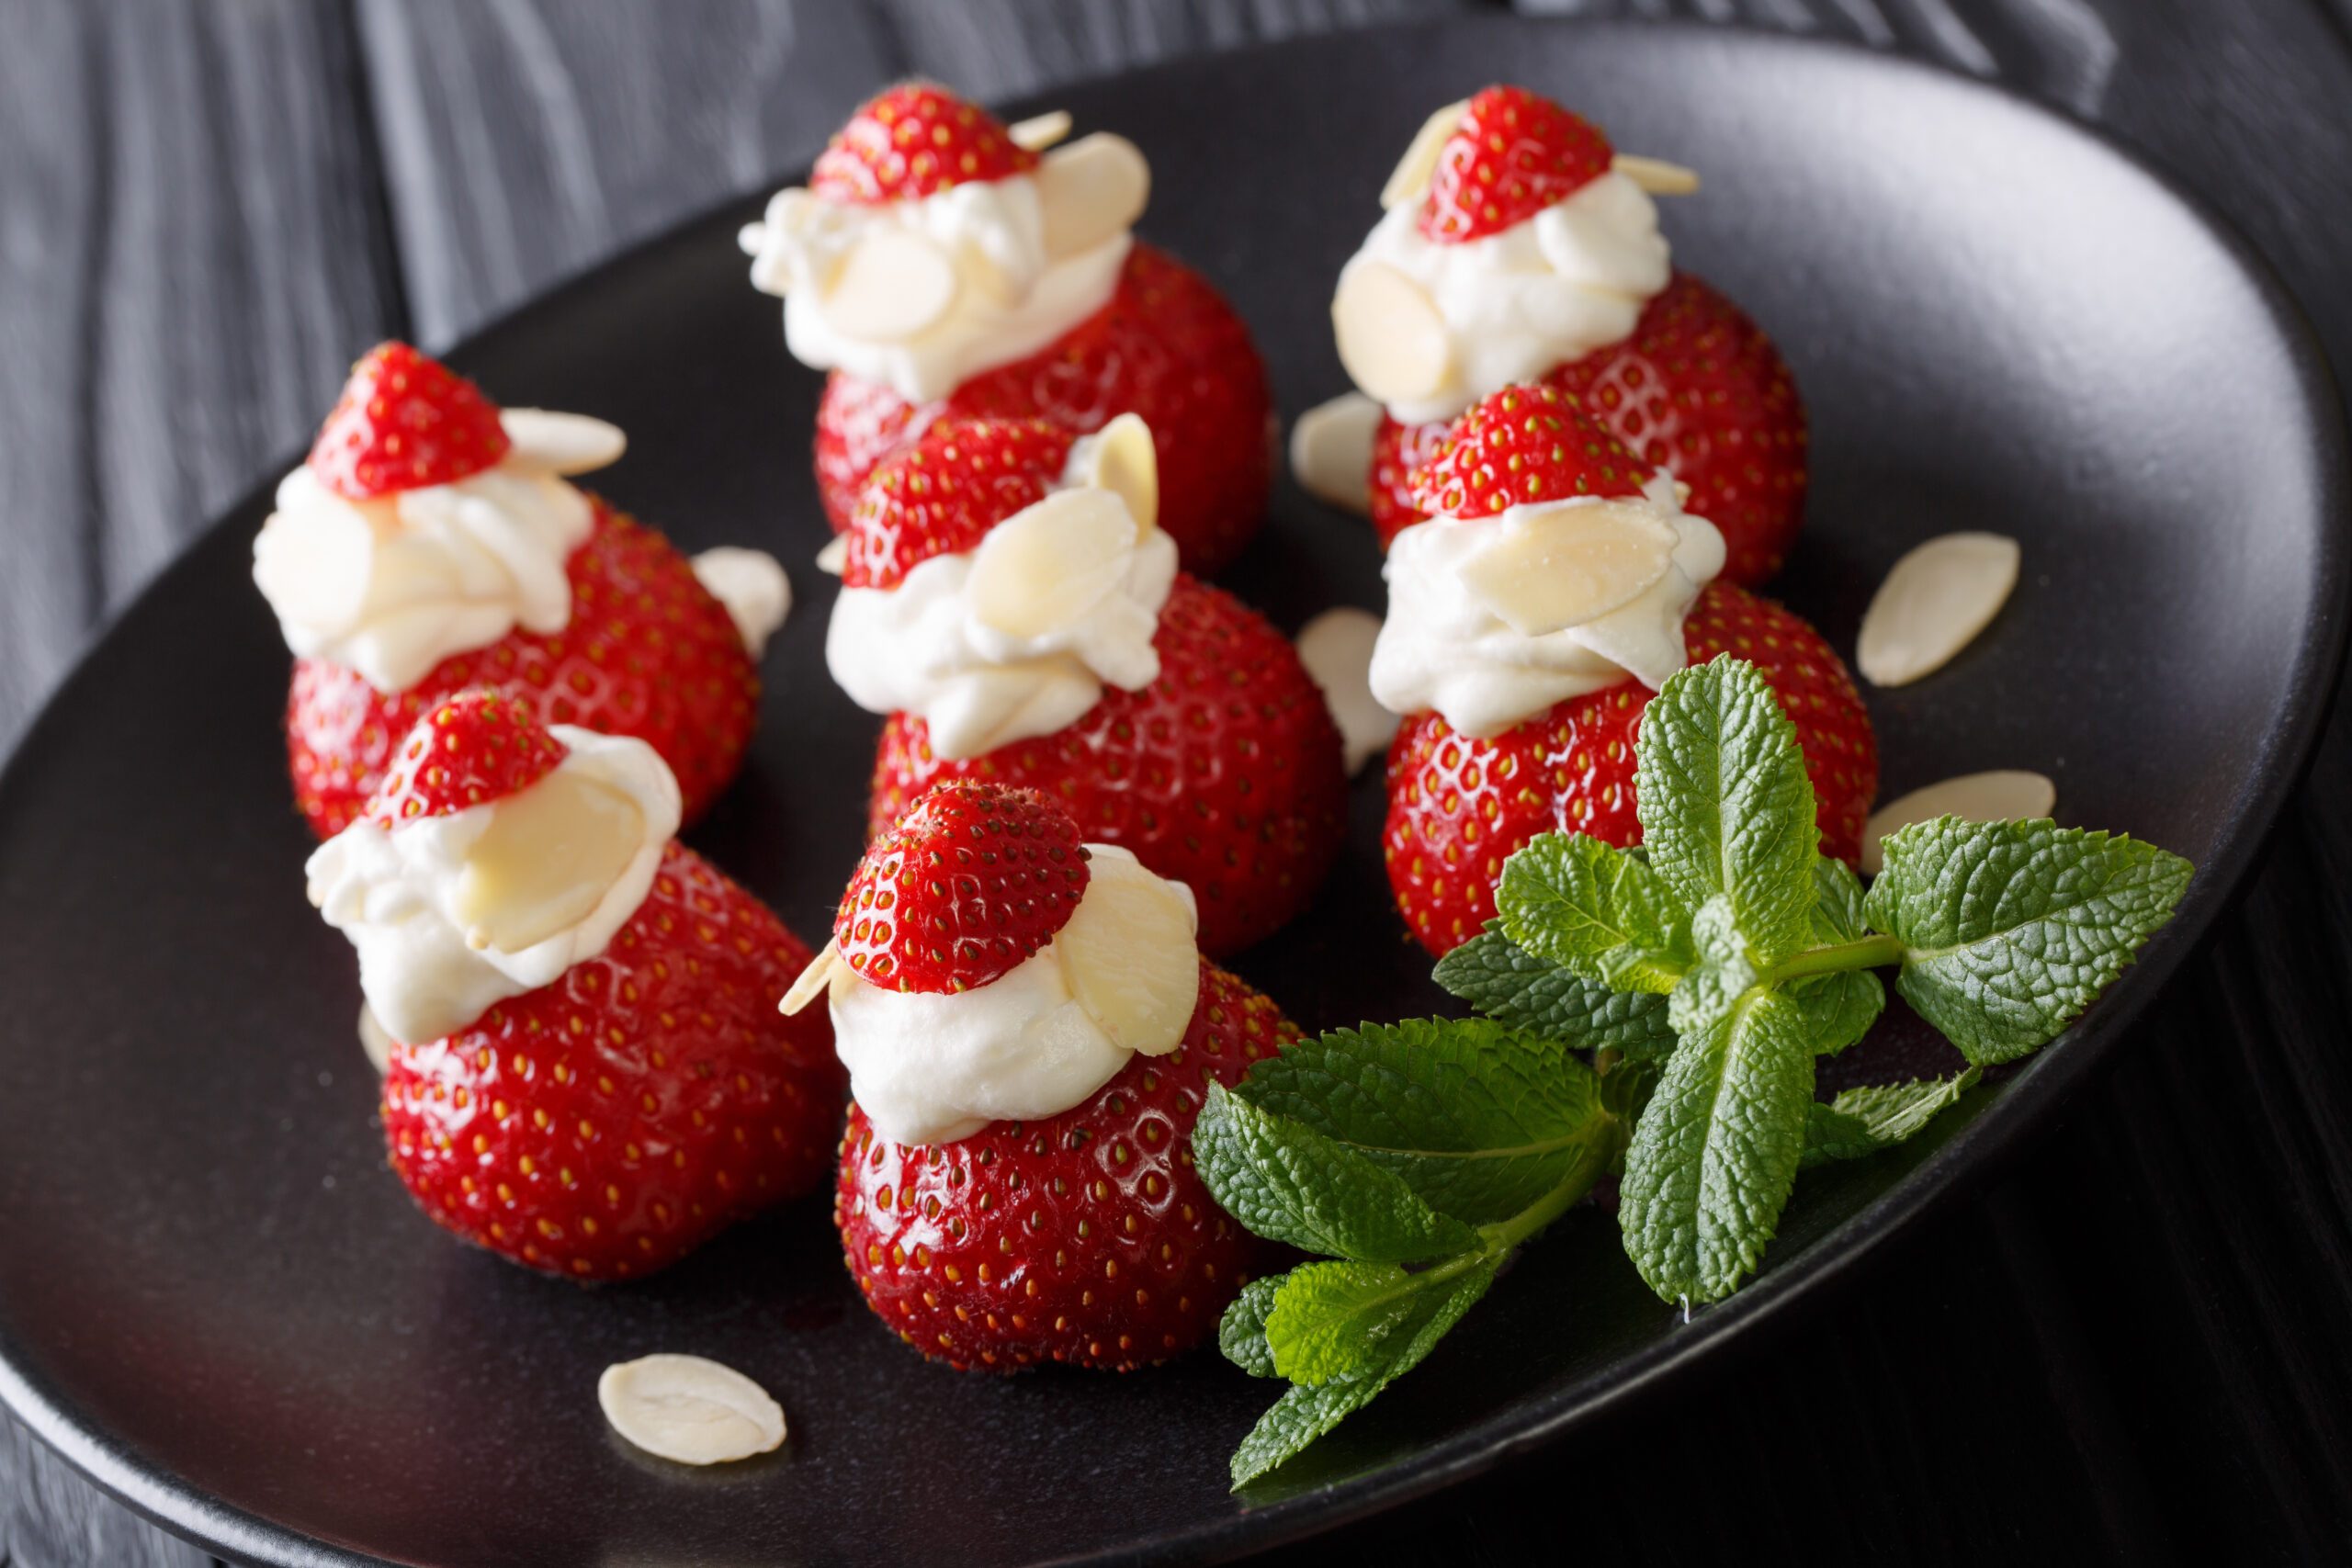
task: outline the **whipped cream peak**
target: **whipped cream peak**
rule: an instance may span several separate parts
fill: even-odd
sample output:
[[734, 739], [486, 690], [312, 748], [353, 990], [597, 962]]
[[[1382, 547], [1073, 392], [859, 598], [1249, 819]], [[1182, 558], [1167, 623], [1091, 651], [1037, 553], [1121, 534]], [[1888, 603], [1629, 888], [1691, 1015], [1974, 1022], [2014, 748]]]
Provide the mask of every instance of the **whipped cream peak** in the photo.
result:
[[680, 789], [661, 756], [641, 740], [556, 725], [550, 731], [569, 752], [548, 775], [513, 795], [443, 815], [420, 817], [388, 829], [364, 818], [314, 851], [306, 867], [310, 900], [357, 950], [368, 1011], [390, 1039], [418, 1044], [466, 1028], [495, 1002], [539, 988], [605, 949], [647, 897], [681, 817]]
[[1682, 510], [1680, 490], [1669, 474], [1660, 473], [1634, 498], [1590, 498], [1519, 506], [1483, 519], [1433, 517], [1396, 535], [1383, 570], [1389, 585], [1389, 609], [1373, 650], [1369, 677], [1374, 698], [1394, 714], [1436, 711], [1455, 730], [1479, 739], [1498, 736], [1561, 702], [1634, 678], [1656, 689], [1686, 662], [1682, 624], [1701, 589], [1723, 570], [1725, 547], [1713, 523]]

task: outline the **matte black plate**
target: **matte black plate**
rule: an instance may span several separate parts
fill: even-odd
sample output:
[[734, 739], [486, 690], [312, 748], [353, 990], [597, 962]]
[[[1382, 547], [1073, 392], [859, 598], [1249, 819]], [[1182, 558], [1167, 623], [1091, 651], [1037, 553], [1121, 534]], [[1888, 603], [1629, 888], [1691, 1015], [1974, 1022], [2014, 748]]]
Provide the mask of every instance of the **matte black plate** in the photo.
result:
[[[1792, 359], [1815, 415], [1811, 528], [1780, 591], [1846, 647], [1871, 588], [1909, 543], [1956, 527], [2014, 532], [2028, 552], [2018, 595], [1981, 643], [1938, 677], [1872, 699], [1890, 792], [1989, 765], [2049, 771], [2067, 819], [2144, 834], [2203, 868], [2177, 921], [2086, 1025], [1899, 1155], [1807, 1179], [1759, 1282], [1690, 1323], [1645, 1295], [1601, 1212], [1567, 1218], [1427, 1365], [1248, 1506], [1226, 1495], [1225, 1457], [1274, 1393], [1206, 1354], [1143, 1376], [962, 1377], [919, 1361], [865, 1313], [838, 1261], [822, 1199], [741, 1230], [658, 1281], [592, 1294], [454, 1246], [417, 1215], [383, 1168], [349, 953], [300, 897], [306, 834], [289, 810], [276, 725], [288, 660], [245, 571], [264, 486], [117, 625], [24, 741], [0, 798], [0, 1393], [46, 1439], [131, 1505], [229, 1554], [285, 1562], [835, 1562], [1217, 1555], [1269, 1543], [1437, 1486], [1595, 1414], [1799, 1298], [1987, 1162], [2113, 1043], [2224, 905], [2302, 763], [2338, 655], [2346, 491], [2336, 407], [2300, 323], [2251, 256], [2160, 180], [2074, 125], [1975, 85], [1855, 51], [1721, 32], [1494, 22], [1308, 42], [1071, 89], [1055, 102], [1146, 147], [1159, 179], [1146, 231], [1208, 271], [1261, 332], [1288, 412], [1342, 389], [1323, 310], [1335, 270], [1373, 220], [1386, 167], [1430, 107], [1499, 77], [1550, 89], [1607, 124], [1623, 146], [1702, 167], [1707, 190], [1668, 209], [1678, 258], [1748, 304]], [[772, 304], [748, 288], [731, 235], [759, 205], [749, 197], [534, 304], [454, 356], [503, 400], [595, 412], [628, 427], [633, 450], [605, 488], [689, 545], [760, 542], [786, 556], [804, 603], [775, 649], [755, 762], [696, 842], [813, 934], [854, 861], [872, 723], [830, 687], [820, 657], [831, 586], [805, 564], [823, 536], [806, 461], [816, 379], [786, 361]], [[1351, 853], [1310, 919], [1238, 964], [1310, 1027], [1428, 1010], [1427, 965], [1388, 913], [1365, 781]], [[751, 1372], [787, 1405], [794, 1436], [780, 1456], [711, 1475], [638, 1457], [605, 1432], [592, 1391], [603, 1365], [658, 1348], [708, 1353]], [[1380, 603], [1366, 531], [1283, 489], [1268, 536], [1230, 579], [1288, 625], [1331, 602]]]

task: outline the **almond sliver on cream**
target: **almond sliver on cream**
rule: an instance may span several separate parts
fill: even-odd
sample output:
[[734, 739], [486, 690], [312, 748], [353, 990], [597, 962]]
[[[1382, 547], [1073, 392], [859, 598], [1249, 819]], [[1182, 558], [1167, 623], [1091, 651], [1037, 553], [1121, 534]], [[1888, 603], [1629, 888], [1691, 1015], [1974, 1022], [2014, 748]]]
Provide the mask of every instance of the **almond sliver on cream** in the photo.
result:
[[1542, 636], [1595, 619], [1633, 601], [1667, 574], [1679, 535], [1645, 507], [1601, 500], [1514, 511], [1494, 541], [1463, 563], [1460, 580], [1486, 608], [1523, 636]]
[[1137, 148], [1122, 137], [1099, 131], [1046, 154], [1033, 175], [1044, 220], [1043, 244], [1046, 256], [1057, 259], [1083, 254], [1129, 230], [1147, 206], [1150, 189], [1149, 166]]
[[1074, 122], [1069, 111], [1054, 110], [1013, 123], [1006, 128], [1007, 138], [1015, 145], [1030, 152], [1042, 152], [1069, 137]]
[[1453, 102], [1433, 112], [1421, 126], [1387, 180], [1380, 195], [1380, 204], [1385, 211], [1420, 198], [1432, 179], [1444, 144], [1455, 130], [1469, 104], [1467, 99]]
[[930, 241], [904, 230], [878, 229], [866, 234], [839, 263], [825, 288], [825, 314], [836, 330], [851, 337], [877, 342], [897, 342], [914, 337], [944, 315], [955, 299], [959, 280], [950, 258]]
[[453, 912], [472, 947], [517, 953], [583, 921], [594, 910], [644, 844], [644, 813], [629, 796], [596, 780], [559, 770], [493, 807], [489, 823], [469, 850], [455, 889]]
[[974, 552], [967, 592], [972, 615], [979, 624], [1010, 638], [1043, 638], [1077, 624], [1116, 588], [1129, 569], [1129, 556], [1138, 537], [1136, 524], [1120, 495], [1105, 489], [1074, 489], [1056, 491], [991, 529]]
[[1117, 415], [1087, 441], [1087, 462], [1083, 483], [1118, 494], [1125, 502], [1139, 535], [1150, 533], [1156, 525], [1159, 496], [1156, 448], [1152, 433], [1139, 415], [1130, 412]]
[[1369, 513], [1372, 454], [1383, 413], [1382, 404], [1363, 393], [1350, 391], [1306, 411], [1293, 423], [1288, 454], [1294, 477], [1301, 487], [1322, 501], [1361, 514]]
[[787, 1017], [798, 1014], [829, 987], [834, 969], [842, 966], [837, 939], [830, 941], [797, 978], [779, 1004], [779, 1010]]
[[1079, 906], [1054, 940], [1072, 997], [1115, 1045], [1155, 1056], [1171, 1051], [1182, 1042], [1197, 1002], [1200, 980], [1195, 913], [1181, 892], [1129, 858], [1099, 852], [1091, 860], [1089, 886]]
[[1420, 286], [1393, 266], [1375, 262], [1350, 266], [1343, 276], [1331, 308], [1339, 354], [1351, 379], [1370, 396], [1390, 404], [1430, 397], [1443, 389], [1452, 374], [1452, 347], [1443, 317]]
[[2000, 770], [1959, 776], [1917, 789], [1879, 808], [1869, 818], [1862, 837], [1860, 859], [1863, 872], [1875, 876], [1883, 868], [1883, 839], [1916, 823], [1951, 816], [1975, 822], [2049, 818], [2056, 800], [2054, 784], [2045, 776], [2030, 772]]
[[500, 423], [513, 448], [513, 456], [525, 464], [562, 477], [598, 470], [618, 460], [627, 449], [627, 435], [618, 426], [593, 416], [530, 408], [510, 408], [500, 411]]
[[2016, 539], [1988, 533], [1962, 531], [1928, 540], [1903, 556], [1871, 599], [1860, 628], [1856, 662], [1865, 678], [1883, 688], [1909, 683], [1945, 665], [1982, 632], [2003, 606], [2018, 581], [2021, 553]]
[[1684, 196], [1695, 194], [1701, 187], [1701, 177], [1695, 170], [1668, 161], [1634, 154], [1618, 153], [1612, 158], [1612, 170], [1652, 196]]
[[620, 1436], [645, 1452], [681, 1463], [702, 1465], [737, 1461], [775, 1450], [786, 1438], [786, 1421], [781, 1406], [756, 1382], [723, 1364], [689, 1355], [657, 1354], [608, 1367], [599, 1378], [596, 1396], [606, 1420]]

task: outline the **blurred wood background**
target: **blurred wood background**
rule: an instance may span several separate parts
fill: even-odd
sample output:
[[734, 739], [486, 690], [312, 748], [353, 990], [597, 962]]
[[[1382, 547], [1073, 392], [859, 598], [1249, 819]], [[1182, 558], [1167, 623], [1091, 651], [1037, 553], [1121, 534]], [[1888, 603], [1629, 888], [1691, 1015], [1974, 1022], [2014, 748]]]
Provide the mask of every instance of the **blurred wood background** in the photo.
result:
[[[728, 194], [775, 184], [880, 81], [925, 73], [987, 98], [1184, 53], [1479, 7], [1463, 0], [0, 0], [0, 750], [97, 628], [209, 517], [305, 442], [355, 355], [386, 334], [443, 346], [531, 293]], [[2160, 1014], [2001, 1179], [1919, 1228], [1790, 1328], [1683, 1390], [1487, 1479], [1297, 1551], [1300, 1557], [1504, 1563], [1574, 1551], [1700, 1562], [1747, 1552], [1823, 1561], [2341, 1560], [2352, 1537], [2352, 743], [2340, 716], [2256, 885]], [[2301, 299], [2341, 370], [2352, 359], [2352, 0], [1523, 0], [1521, 9], [1792, 29], [1900, 51], [1995, 80], [2100, 123], [2185, 179], [2255, 238]], [[0, 1416], [0, 1568], [201, 1564], [209, 1560], [105, 1499]], [[1563, 1478], [1600, 1483], [1563, 1510]]]

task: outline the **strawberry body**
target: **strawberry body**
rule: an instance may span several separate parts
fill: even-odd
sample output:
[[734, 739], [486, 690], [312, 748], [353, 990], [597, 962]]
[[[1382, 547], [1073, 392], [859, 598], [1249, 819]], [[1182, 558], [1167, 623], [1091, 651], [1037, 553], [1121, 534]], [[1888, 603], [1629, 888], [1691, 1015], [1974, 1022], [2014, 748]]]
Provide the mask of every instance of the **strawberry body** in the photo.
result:
[[1136, 1056], [1087, 1101], [1042, 1122], [996, 1122], [953, 1145], [904, 1145], [878, 1137], [854, 1105], [841, 1148], [834, 1212], [848, 1267], [870, 1305], [910, 1346], [958, 1368], [1011, 1371], [1046, 1360], [1122, 1371], [1164, 1359], [1199, 1343], [1265, 1257], [1264, 1246], [1234, 1223], [1212, 1199], [1190, 1161], [1190, 1136], [1209, 1081], [1233, 1086], [1251, 1064], [1299, 1037], [1269, 999], [1204, 960], [1198, 1002], [1183, 1043], [1166, 1056]]
[[[1507, 857], [1538, 833], [1575, 830], [1624, 848], [1642, 839], [1635, 810], [1634, 743], [1652, 691], [1631, 678], [1616, 685], [1562, 702], [1537, 717], [1489, 740], [1464, 737], [1430, 712], [1408, 718], [1391, 746], [1384, 850], [1398, 908], [1423, 945], [1441, 955], [1476, 934], [1494, 914], [1493, 887]], [[1703, 589], [1684, 626], [1688, 660], [1697, 665], [1725, 652], [1756, 664], [1792, 718], [1814, 784], [1823, 852], [1852, 863], [1877, 786], [1877, 750], [1867, 713], [1842, 661], [1811, 626], [1778, 605], [1720, 581]]]
[[[1736, 304], [1699, 278], [1678, 272], [1666, 289], [1647, 304], [1630, 339], [1555, 368], [1544, 379], [1640, 457], [1691, 488], [1688, 510], [1714, 523], [1726, 542], [1726, 581], [1752, 587], [1777, 573], [1800, 528], [1806, 485], [1807, 438], [1804, 410], [1793, 378], [1769, 338]], [[1370, 485], [1374, 525], [1383, 546], [1426, 515], [1412, 495], [1411, 472], [1434, 456], [1450, 426], [1442, 422], [1406, 427], [1385, 416], [1375, 437]]]
[[384, 1083], [382, 1111], [391, 1166], [428, 1216], [458, 1235], [525, 1265], [584, 1281], [635, 1277], [670, 1264], [734, 1221], [816, 1185], [824, 1176], [844, 1080], [821, 1009], [786, 1020], [775, 1006], [811, 955], [765, 907], [685, 848], [670, 845], [649, 896], [600, 956], [575, 965], [549, 987], [494, 1005], [469, 1027], [439, 1040], [395, 1047]]
[[993, 181], [1036, 168], [1036, 154], [1013, 143], [997, 118], [933, 83], [911, 81], [895, 85], [861, 105], [817, 159], [812, 170], [810, 190], [830, 200], [866, 206], [922, 199], [964, 183]]
[[594, 530], [566, 563], [573, 606], [569, 625], [548, 637], [516, 628], [496, 643], [450, 656], [406, 692], [385, 694], [351, 670], [311, 659], [296, 663], [286, 720], [290, 766], [299, 807], [321, 838], [332, 837], [355, 818], [415, 722], [453, 694], [482, 687], [520, 701], [543, 723], [569, 724], [644, 739], [660, 751], [679, 780], [689, 821], [708, 806], [738, 769], [755, 722], [757, 674], [729, 614], [696, 579], [687, 559], [660, 535], [593, 499]]
[[1069, 811], [1086, 841], [1122, 845], [1159, 875], [1189, 885], [1199, 903], [1199, 945], [1213, 956], [1230, 953], [1272, 932], [1307, 905], [1344, 837], [1346, 784], [1338, 733], [1325, 702], [1288, 641], [1259, 615], [1220, 591], [1180, 575], [1161, 615], [1154, 642], [1162, 664], [1159, 678], [1139, 693], [1111, 688], [1075, 725], [1050, 735], [1018, 741], [976, 758], [950, 761], [933, 755], [922, 719], [898, 713], [884, 727], [875, 770], [868, 827], [880, 835], [928, 788], [946, 779], [969, 778], [1040, 791]]
[[1265, 371], [1245, 325], [1204, 279], [1162, 253], [1138, 243], [1130, 253], [1116, 293], [1105, 307], [1036, 355], [977, 375], [939, 401], [917, 406], [884, 387], [835, 372], [829, 378], [819, 412], [815, 451], [820, 494], [835, 530], [846, 531], [872, 469], [943, 418], [1041, 418], [1082, 434], [1093, 432], [1119, 413], [1135, 412], [1151, 427], [1159, 460], [1159, 525], [1173, 537], [1187, 570], [1211, 573], [1238, 554], [1261, 520], [1271, 476], [1272, 403]]

